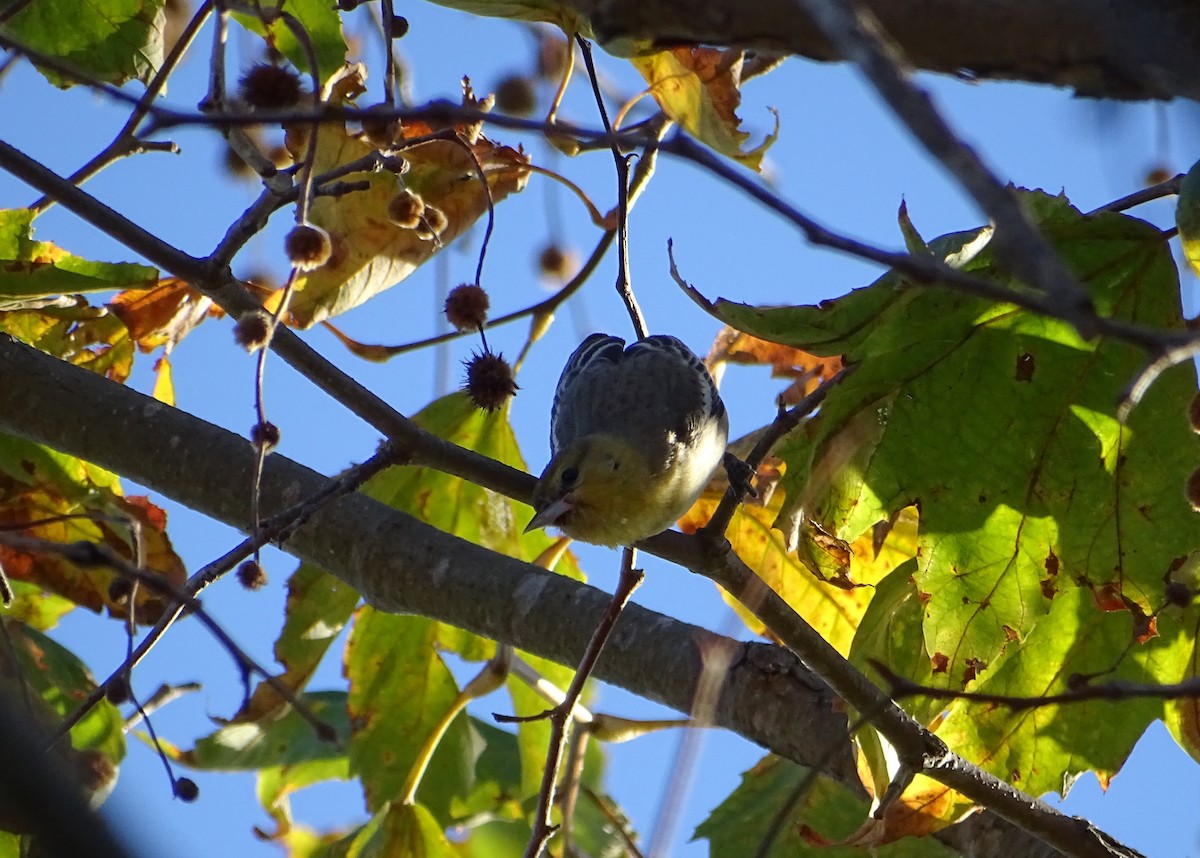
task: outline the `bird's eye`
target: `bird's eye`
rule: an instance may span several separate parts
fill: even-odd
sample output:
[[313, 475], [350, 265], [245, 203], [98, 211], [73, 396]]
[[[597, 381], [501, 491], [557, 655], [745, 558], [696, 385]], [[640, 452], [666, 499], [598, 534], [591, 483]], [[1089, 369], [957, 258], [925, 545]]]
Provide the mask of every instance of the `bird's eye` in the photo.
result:
[[575, 483], [579, 476], [578, 468], [574, 467], [566, 468], [562, 473], [561, 478], [564, 485], [569, 486]]

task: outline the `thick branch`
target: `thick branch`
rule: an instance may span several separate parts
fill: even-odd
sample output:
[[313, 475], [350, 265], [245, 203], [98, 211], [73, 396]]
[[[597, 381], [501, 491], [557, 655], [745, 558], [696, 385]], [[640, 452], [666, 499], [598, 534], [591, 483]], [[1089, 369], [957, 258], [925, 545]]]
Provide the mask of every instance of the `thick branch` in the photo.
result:
[[[357, 494], [324, 507], [282, 547], [294, 555], [318, 565], [355, 587], [381, 610], [430, 616], [568, 665], [576, 663], [610, 598], [603, 592], [460, 540]], [[0, 365], [6, 369], [0, 391], [0, 429], [100, 464], [200, 512], [245, 531], [250, 527], [248, 486], [255, 452], [245, 439], [0, 335]], [[824, 684], [785, 649], [764, 644], [738, 643], [632, 604], [626, 609], [596, 674], [600, 678], [681, 711], [689, 711], [702, 670], [701, 648], [732, 645], [739, 653], [723, 683], [712, 721], [803, 765], [834, 760], [825, 770], [844, 783], [856, 785], [843, 712]], [[319, 490], [325, 478], [279, 455], [266, 458], [261, 503], [267, 515]], [[1055, 854], [1032, 837], [992, 814], [986, 814], [976, 835], [998, 846], [971, 855]], [[681, 544], [683, 536], [669, 534], [651, 541], [654, 552], [691, 560], [698, 568], [712, 563]], [[962, 848], [962, 833], [953, 828], [942, 837]]]
[[[1134, 99], [1185, 97], [1200, 100], [1200, 4], [1187, 0], [886, 0], [868, 0], [867, 4], [916, 68], [982, 79], [1014, 80], [1068, 87], [1086, 96]], [[714, 0], [702, 4], [687, 0], [564, 0], [590, 22], [598, 40], [617, 51], [635, 41], [731, 44], [782, 51], [829, 62], [840, 57], [795, 0]]]

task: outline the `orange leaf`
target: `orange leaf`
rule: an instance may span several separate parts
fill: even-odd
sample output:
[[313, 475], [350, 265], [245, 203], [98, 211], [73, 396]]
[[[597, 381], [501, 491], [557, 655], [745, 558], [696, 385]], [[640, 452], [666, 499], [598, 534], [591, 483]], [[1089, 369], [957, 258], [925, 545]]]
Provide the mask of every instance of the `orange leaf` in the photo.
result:
[[126, 326], [139, 349], [144, 353], [162, 346], [173, 346], [208, 316], [217, 314], [210, 300], [184, 281], [174, 278], [165, 278], [149, 289], [128, 289], [115, 296], [107, 306]]

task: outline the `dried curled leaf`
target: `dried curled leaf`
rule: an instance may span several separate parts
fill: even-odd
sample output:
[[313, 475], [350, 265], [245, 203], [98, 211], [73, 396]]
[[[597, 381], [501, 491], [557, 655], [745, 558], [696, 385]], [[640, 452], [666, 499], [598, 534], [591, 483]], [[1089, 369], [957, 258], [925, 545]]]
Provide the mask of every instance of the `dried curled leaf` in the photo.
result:
[[744, 151], [742, 147], [751, 135], [740, 129], [741, 119], [735, 114], [741, 99], [740, 88], [744, 54], [741, 50], [681, 46], [646, 56], [635, 57], [630, 61], [649, 83], [651, 93], [665, 113], [695, 137], [718, 152], [757, 171], [767, 150], [777, 138], [778, 126], [756, 147]]

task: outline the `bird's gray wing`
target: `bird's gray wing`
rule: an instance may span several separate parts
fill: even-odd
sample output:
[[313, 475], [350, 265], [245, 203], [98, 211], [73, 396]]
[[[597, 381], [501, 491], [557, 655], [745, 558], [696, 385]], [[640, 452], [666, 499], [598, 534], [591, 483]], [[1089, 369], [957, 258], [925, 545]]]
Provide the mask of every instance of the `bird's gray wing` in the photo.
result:
[[594, 412], [593, 403], [596, 392], [606, 388], [604, 380], [622, 359], [625, 344], [622, 339], [602, 333], [594, 333], [587, 337], [568, 359], [555, 391], [551, 413], [551, 454], [555, 455], [573, 440], [596, 430], [591, 427]]

